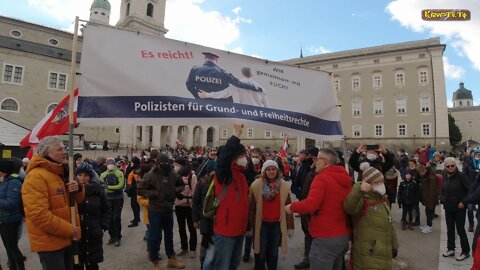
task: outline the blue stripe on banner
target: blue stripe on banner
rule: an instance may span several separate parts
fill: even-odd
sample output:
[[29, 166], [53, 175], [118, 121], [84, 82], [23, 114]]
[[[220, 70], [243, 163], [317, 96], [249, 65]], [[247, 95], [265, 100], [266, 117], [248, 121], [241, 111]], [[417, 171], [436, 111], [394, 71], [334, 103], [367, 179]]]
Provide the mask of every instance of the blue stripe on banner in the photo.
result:
[[266, 123], [321, 135], [342, 135], [340, 121], [331, 121], [301, 113], [253, 106], [236, 103], [232, 103], [222, 102], [210, 99], [206, 100], [166, 96], [100, 96], [90, 97], [80, 96], [78, 103], [78, 118], [234, 118], [243, 119]]

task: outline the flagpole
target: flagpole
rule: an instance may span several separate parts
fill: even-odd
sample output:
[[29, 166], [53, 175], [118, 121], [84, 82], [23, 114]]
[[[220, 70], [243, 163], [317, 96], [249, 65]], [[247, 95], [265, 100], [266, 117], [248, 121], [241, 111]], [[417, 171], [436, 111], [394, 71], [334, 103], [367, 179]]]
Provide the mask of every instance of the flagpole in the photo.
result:
[[[76, 66], [77, 46], [78, 36], [79, 18], [77, 15], [75, 18], [75, 24], [71, 56], [70, 76], [69, 85], [69, 123], [68, 127], [69, 139], [68, 163], [69, 169], [69, 184], [74, 182], [73, 151], [73, 140], [74, 118], [73, 112], [74, 110], [74, 94], [76, 71]], [[70, 202], [71, 224], [76, 227], [75, 193], [76, 192], [71, 192], [69, 198]], [[77, 244], [77, 239], [73, 238], [72, 246], [73, 248], [74, 262], [75, 266], [79, 264], [79, 260]]]

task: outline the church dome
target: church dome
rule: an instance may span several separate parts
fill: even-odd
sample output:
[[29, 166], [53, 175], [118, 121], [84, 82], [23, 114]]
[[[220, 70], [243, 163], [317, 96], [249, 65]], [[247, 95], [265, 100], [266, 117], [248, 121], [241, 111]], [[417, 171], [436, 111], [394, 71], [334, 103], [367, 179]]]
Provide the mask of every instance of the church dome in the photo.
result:
[[91, 6], [91, 9], [98, 8], [105, 9], [109, 11], [111, 11], [111, 6], [108, 0], [94, 0], [94, 1]]
[[468, 99], [473, 100], [473, 98], [472, 91], [469, 90], [464, 87], [464, 83], [462, 81], [459, 85], [459, 89], [454, 92], [453, 95], [453, 100], [459, 100]]

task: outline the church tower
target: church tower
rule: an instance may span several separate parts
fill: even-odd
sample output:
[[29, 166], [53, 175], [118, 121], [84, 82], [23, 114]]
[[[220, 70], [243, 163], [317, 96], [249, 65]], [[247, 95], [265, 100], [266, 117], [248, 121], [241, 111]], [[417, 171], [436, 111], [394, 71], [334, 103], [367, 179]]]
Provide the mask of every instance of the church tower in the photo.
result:
[[166, 0], [121, 0], [120, 18], [117, 24], [118, 27], [158, 36], [164, 36], [168, 30], [164, 26], [166, 4]]
[[463, 107], [472, 107], [473, 105], [473, 98], [472, 91], [465, 88], [463, 82], [460, 82], [459, 87], [459, 89], [454, 92], [453, 95], [453, 100], [454, 108]]
[[108, 25], [109, 23], [111, 10], [111, 6], [108, 0], [94, 0], [94, 1], [91, 6], [90, 11], [90, 21], [94, 22]]

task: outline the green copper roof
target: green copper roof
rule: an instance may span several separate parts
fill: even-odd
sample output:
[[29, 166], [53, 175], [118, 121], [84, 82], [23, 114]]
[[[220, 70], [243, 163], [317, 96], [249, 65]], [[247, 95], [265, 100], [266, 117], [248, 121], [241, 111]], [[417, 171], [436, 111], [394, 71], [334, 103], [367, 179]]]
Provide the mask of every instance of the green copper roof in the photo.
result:
[[100, 8], [105, 9], [109, 11], [111, 10], [111, 6], [108, 0], [94, 0], [91, 6], [91, 9], [96, 8]]

